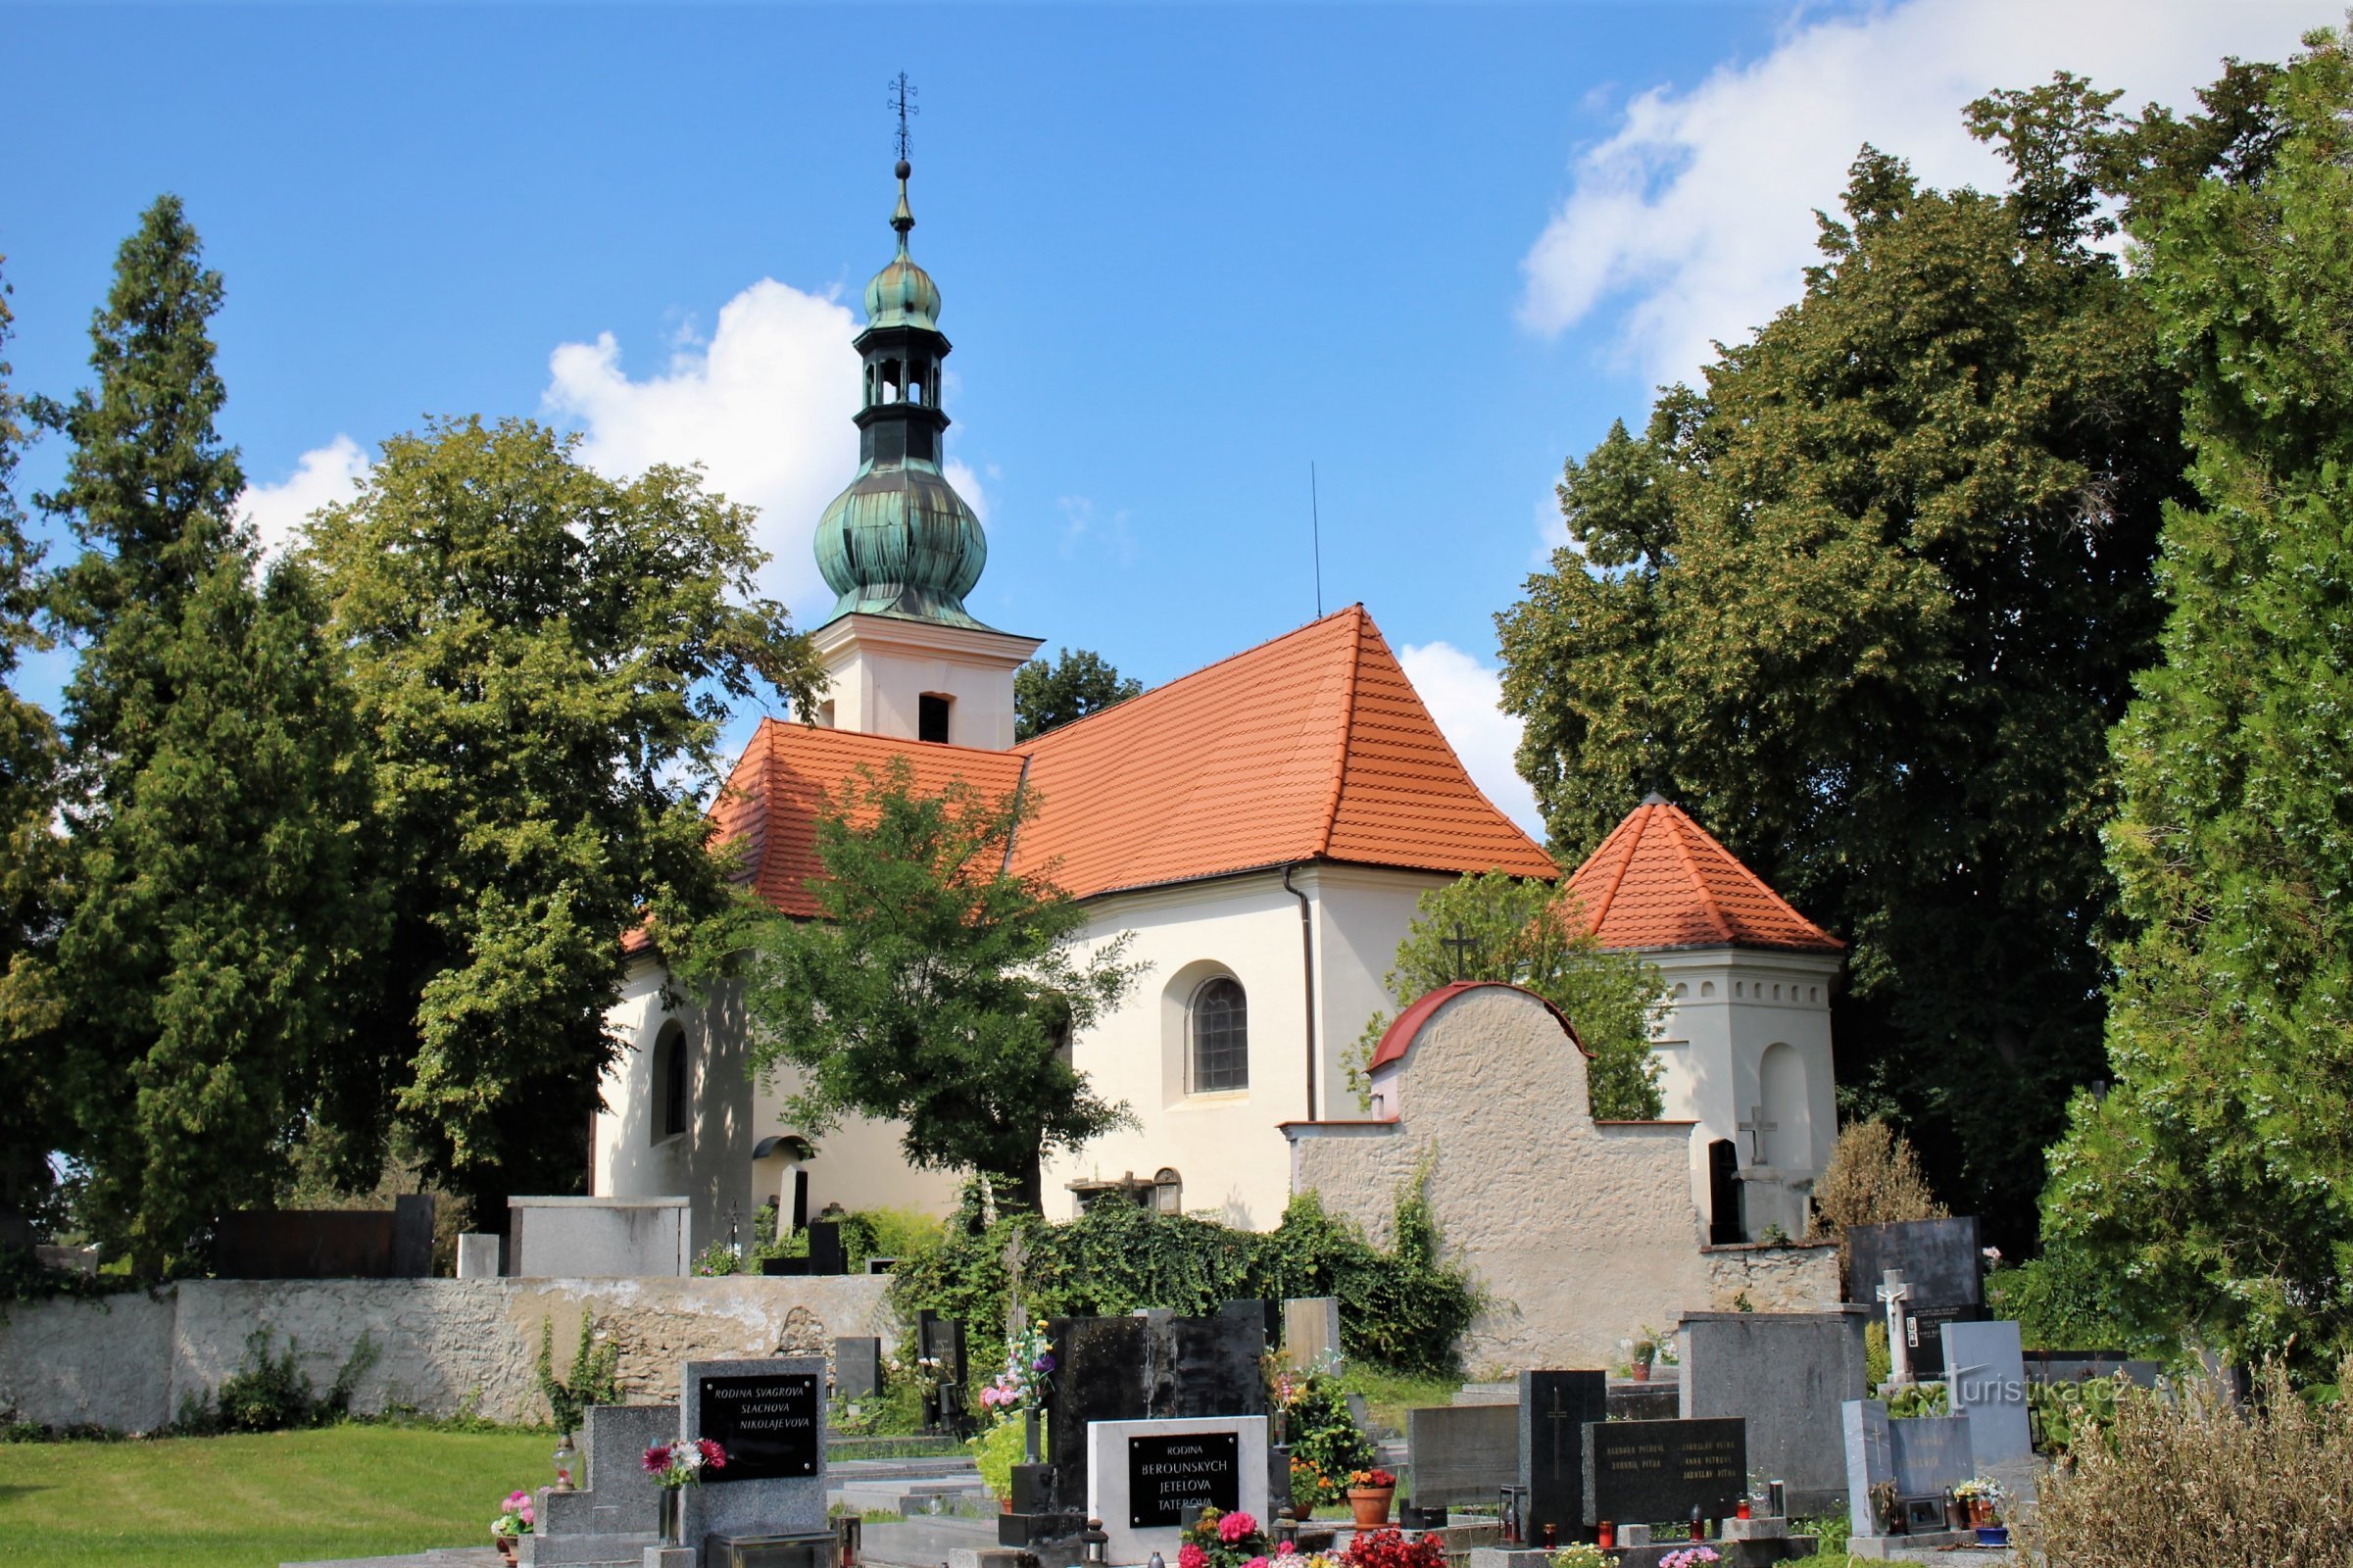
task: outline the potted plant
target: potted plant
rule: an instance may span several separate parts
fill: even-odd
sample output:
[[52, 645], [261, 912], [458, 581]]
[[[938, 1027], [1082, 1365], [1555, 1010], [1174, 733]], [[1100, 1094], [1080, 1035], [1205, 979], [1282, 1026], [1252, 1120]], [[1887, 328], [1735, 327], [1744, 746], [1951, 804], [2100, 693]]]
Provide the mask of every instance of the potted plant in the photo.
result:
[[1008, 1419], [1002, 1419], [965, 1443], [975, 1459], [979, 1477], [999, 1502], [1003, 1513], [1011, 1509], [1011, 1478], [1014, 1467], [1024, 1459], [1024, 1430], [1021, 1423]]
[[1598, 1545], [1585, 1543], [1573, 1543], [1554, 1553], [1550, 1560], [1549, 1568], [1614, 1568], [1614, 1559]]
[[1976, 1476], [1953, 1488], [1953, 1495], [1967, 1504], [1971, 1524], [1976, 1531], [1979, 1545], [2007, 1545], [2007, 1531], [2001, 1520], [2000, 1508], [2005, 1496], [1999, 1483], [1988, 1478]]
[[1214, 1508], [1204, 1508], [1194, 1524], [1181, 1529], [1177, 1568], [1245, 1568], [1255, 1561], [1262, 1568], [1271, 1548], [1256, 1517], [1245, 1511], [1222, 1512]]
[[1647, 1381], [1650, 1376], [1652, 1361], [1657, 1352], [1656, 1337], [1645, 1327], [1639, 1336], [1621, 1339], [1618, 1346], [1627, 1355], [1628, 1376], [1635, 1381]]
[[1348, 1495], [1357, 1530], [1375, 1530], [1388, 1522], [1391, 1505], [1397, 1483], [1396, 1475], [1377, 1466], [1352, 1472], [1349, 1477]]
[[518, 1537], [534, 1533], [535, 1524], [535, 1505], [530, 1493], [516, 1489], [506, 1497], [501, 1512], [491, 1525], [495, 1545], [506, 1563], [515, 1563]]
[[700, 1485], [703, 1471], [724, 1468], [727, 1458], [721, 1445], [709, 1439], [682, 1440], [648, 1446], [642, 1459], [644, 1472], [653, 1479], [659, 1490], [659, 1539], [662, 1546], [684, 1545], [683, 1494], [686, 1485]]

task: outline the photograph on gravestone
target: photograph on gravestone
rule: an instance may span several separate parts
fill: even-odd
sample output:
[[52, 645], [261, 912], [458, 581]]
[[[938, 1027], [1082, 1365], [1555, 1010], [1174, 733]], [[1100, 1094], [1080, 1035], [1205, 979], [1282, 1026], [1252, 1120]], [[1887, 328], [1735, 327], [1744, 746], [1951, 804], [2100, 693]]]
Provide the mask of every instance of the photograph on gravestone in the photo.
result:
[[726, 1454], [726, 1465], [704, 1478], [710, 1484], [816, 1476], [822, 1459], [817, 1434], [818, 1379], [814, 1374], [766, 1374], [762, 1375], [706, 1377], [700, 1382], [697, 1403], [701, 1436], [719, 1442]]
[[1520, 1484], [1525, 1494], [1522, 1539], [1541, 1542], [1545, 1525], [1553, 1526], [1562, 1542], [1580, 1539], [1586, 1532], [1584, 1500], [1584, 1431], [1587, 1425], [1607, 1420], [1607, 1377], [1599, 1370], [1544, 1371], [1519, 1373], [1517, 1412]]
[[1231, 1432], [1202, 1434], [1135, 1436], [1128, 1438], [1129, 1522], [1130, 1529], [1180, 1528], [1191, 1523], [1207, 1506], [1229, 1513], [1241, 1506], [1240, 1436]]
[[1738, 1417], [1689, 1420], [1592, 1423], [1585, 1430], [1585, 1488], [1583, 1524], [1591, 1526], [1602, 1520], [1665, 1522], [1689, 1518], [1695, 1508], [1703, 1520], [1720, 1520], [1733, 1514], [1747, 1483], [1745, 1422]]

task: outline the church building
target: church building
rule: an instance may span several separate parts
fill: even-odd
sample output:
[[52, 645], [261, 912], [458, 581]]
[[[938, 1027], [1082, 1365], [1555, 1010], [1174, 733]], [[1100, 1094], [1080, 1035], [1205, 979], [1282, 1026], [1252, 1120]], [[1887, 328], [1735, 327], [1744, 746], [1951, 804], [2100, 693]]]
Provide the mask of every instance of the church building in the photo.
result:
[[[1472, 871], [1556, 879], [1549, 855], [1480, 793], [1361, 605], [1343, 610], [1075, 722], [1016, 745], [1012, 678], [1042, 641], [983, 624], [964, 606], [987, 562], [983, 526], [944, 474], [939, 290], [908, 253], [907, 164], [899, 164], [898, 255], [866, 287], [859, 470], [821, 517], [814, 551], [837, 604], [812, 636], [831, 682], [808, 721], [762, 720], [711, 808], [716, 839], [742, 846], [755, 889], [785, 913], [811, 915], [815, 811], [858, 768], [907, 760], [918, 789], [959, 779], [994, 796], [1027, 791], [1040, 803], [1011, 852], [1015, 869], [1047, 867], [1088, 913], [1085, 943], [1129, 939], [1128, 958], [1148, 966], [1116, 1010], [1071, 1044], [1075, 1065], [1137, 1121], [1046, 1167], [1049, 1216], [1065, 1217], [1088, 1200], [1136, 1200], [1259, 1229], [1276, 1224], [1294, 1188], [1291, 1126], [1364, 1119], [1346, 1065], [1368, 1017], [1394, 1004], [1381, 986], [1421, 894]], [[1607, 945], [1642, 949], [1665, 970], [1675, 1002], [1659, 1042], [1669, 1118], [1690, 1122], [1692, 1228], [1803, 1230], [1804, 1196], [1834, 1130], [1827, 1001], [1840, 946], [1788, 906], [1680, 810], [1655, 799], [1640, 808], [1569, 880]], [[853, 1120], [814, 1138], [789, 1120], [790, 1069], [758, 1084], [748, 1068], [746, 1020], [725, 993], [703, 1004], [666, 998], [660, 950], [639, 936], [612, 1028], [630, 1045], [606, 1076], [592, 1142], [591, 1194], [690, 1199], [694, 1247], [724, 1239], [763, 1201], [800, 1220], [826, 1206], [952, 1208], [958, 1179], [906, 1164], [897, 1125]], [[1543, 1097], [1547, 1085], [1515, 1080], [1496, 1094]]]

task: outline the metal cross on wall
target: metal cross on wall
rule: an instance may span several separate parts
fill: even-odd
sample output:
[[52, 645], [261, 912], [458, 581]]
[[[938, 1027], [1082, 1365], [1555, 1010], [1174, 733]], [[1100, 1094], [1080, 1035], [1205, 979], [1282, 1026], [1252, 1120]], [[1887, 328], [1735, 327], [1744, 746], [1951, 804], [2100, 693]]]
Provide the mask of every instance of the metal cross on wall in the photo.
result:
[[1559, 1474], [1562, 1466], [1561, 1445], [1563, 1433], [1563, 1425], [1575, 1412], [1564, 1409], [1561, 1389], [1557, 1385], [1552, 1389], [1553, 1396], [1547, 1418], [1552, 1425], [1552, 1458], [1554, 1475]]
[[1440, 938], [1440, 946], [1452, 950], [1454, 961], [1454, 980], [1459, 981], [1467, 978], [1467, 956], [1481, 945], [1467, 937], [1459, 921], [1453, 926], [1454, 934], [1451, 938]]
[[915, 103], [916, 91], [905, 72], [901, 72], [893, 81], [890, 105], [897, 115], [898, 124], [896, 137], [897, 157], [901, 162], [907, 161], [909, 149], [908, 118], [920, 112]]

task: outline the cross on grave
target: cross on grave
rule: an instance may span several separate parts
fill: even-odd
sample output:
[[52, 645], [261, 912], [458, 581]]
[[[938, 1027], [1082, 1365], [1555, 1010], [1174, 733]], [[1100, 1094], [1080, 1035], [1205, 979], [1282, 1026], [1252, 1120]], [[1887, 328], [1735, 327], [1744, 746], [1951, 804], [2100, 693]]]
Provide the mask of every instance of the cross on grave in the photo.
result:
[[1029, 1254], [1022, 1232], [1016, 1230], [1004, 1248], [1003, 1260], [1007, 1273], [1008, 1289], [1007, 1331], [1009, 1336], [1019, 1336], [1027, 1326], [1026, 1309], [1021, 1300], [1022, 1267]]
[[1748, 1119], [1737, 1122], [1737, 1130], [1749, 1133], [1751, 1137], [1751, 1164], [1763, 1164], [1761, 1134], [1778, 1130], [1778, 1123], [1763, 1121], [1763, 1106], [1751, 1105]]
[[1440, 945], [1453, 951], [1454, 977], [1457, 982], [1467, 978], [1467, 956], [1481, 945], [1465, 935], [1462, 925], [1458, 921], [1453, 925], [1454, 936], [1440, 939]]
[[1562, 1462], [1562, 1440], [1565, 1426], [1577, 1413], [1564, 1408], [1561, 1390], [1557, 1386], [1552, 1389], [1551, 1408], [1546, 1412], [1546, 1418], [1551, 1425], [1553, 1462], [1556, 1467]]
[[1885, 1272], [1884, 1281], [1876, 1290], [1877, 1298], [1886, 1305], [1890, 1365], [1889, 1384], [1896, 1386], [1909, 1386], [1913, 1381], [1910, 1364], [1910, 1347], [1907, 1334], [1907, 1316], [1904, 1304], [1910, 1298], [1910, 1289], [1897, 1269], [1889, 1269]]

